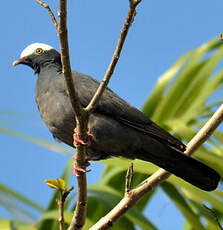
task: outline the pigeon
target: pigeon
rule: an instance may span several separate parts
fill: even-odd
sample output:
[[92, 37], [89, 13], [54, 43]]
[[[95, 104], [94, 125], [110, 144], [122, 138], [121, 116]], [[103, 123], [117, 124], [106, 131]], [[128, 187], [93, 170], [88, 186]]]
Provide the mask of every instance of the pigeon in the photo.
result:
[[[160, 127], [139, 110], [132, 106], [107, 87], [94, 111], [89, 116], [88, 130], [91, 135], [91, 141], [87, 148], [86, 154], [88, 159], [93, 160], [100, 160], [112, 157], [122, 157], [132, 159], [138, 159], [150, 162], [170, 172], [202, 190], [209, 191], [216, 189], [221, 176], [213, 169], [195, 159], [187, 156], [183, 153], [187, 147], [182, 142]], [[50, 46], [42, 43], [33, 43], [23, 50], [19, 59], [13, 62], [13, 66], [23, 64], [31, 67], [38, 76], [35, 91], [35, 99], [41, 116], [43, 120], [55, 139], [65, 143], [73, 148], [73, 134], [75, 127], [75, 115], [69, 99], [62, 67], [60, 53]], [[98, 81], [87, 75], [76, 71], [72, 71], [72, 77], [80, 102], [81, 106], [86, 107], [90, 101], [99, 85]]]

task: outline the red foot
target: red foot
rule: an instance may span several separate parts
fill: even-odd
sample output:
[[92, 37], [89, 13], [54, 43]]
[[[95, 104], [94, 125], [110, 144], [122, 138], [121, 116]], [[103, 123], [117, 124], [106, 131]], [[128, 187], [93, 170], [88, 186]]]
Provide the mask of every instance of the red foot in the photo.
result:
[[[73, 173], [75, 176], [78, 176], [78, 172], [88, 172], [91, 170], [85, 170], [81, 168], [78, 168], [76, 162], [72, 162], [74, 163], [72, 165], [74, 170]], [[85, 163], [85, 167], [91, 166], [90, 165], [89, 159], [87, 156], [85, 159], [84, 165]], [[72, 158], [76, 160], [77, 158], [75, 154]]]
[[72, 164], [74, 171], [73, 169], [73, 173], [75, 176], [79, 176], [78, 172], [86, 172], [86, 170], [81, 168], [78, 168], [76, 162], [73, 162]]
[[[85, 159], [85, 167], [91, 166], [90, 165], [90, 161], [89, 163], [90, 160], [87, 156]], [[76, 155], [75, 155], [71, 157], [75, 160], [77, 160], [77, 159]]]
[[74, 147], [77, 147], [78, 144], [89, 146], [91, 143], [91, 138], [94, 136], [88, 132], [86, 133], [87, 137], [87, 142], [85, 142], [77, 137], [78, 136], [76, 127], [74, 130], [73, 139], [73, 143]]

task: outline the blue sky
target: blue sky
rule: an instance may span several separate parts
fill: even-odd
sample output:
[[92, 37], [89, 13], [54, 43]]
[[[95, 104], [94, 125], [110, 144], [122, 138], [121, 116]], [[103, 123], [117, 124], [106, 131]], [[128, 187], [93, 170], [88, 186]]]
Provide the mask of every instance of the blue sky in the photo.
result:
[[[141, 108], [156, 82], [157, 78], [178, 58], [186, 52], [208, 41], [223, 32], [223, 18], [222, 14], [223, 2], [219, 0], [209, 1], [205, 0], [169, 1], [149, 1], [143, 0], [138, 9], [136, 18], [127, 38], [121, 57], [109, 86], [122, 97], [136, 107]], [[56, 31], [46, 11], [34, 1], [25, 0], [23, 1], [5, 1], [1, 2], [2, 11], [0, 15], [1, 22], [1, 40], [0, 44], [1, 58], [0, 112], [19, 111], [18, 113], [0, 113], [0, 122], [4, 121], [4, 125], [32, 136], [52, 141], [52, 136], [41, 120], [35, 103], [34, 94], [36, 78], [32, 70], [25, 66], [12, 67], [12, 62], [17, 59], [24, 48], [31, 43], [36, 42], [46, 43], [58, 49], [59, 45]], [[128, 0], [103, 1], [99, 0], [92, 1], [82, 0], [74, 1], [68, 3], [70, 52], [72, 68], [81, 72], [86, 73], [100, 80], [103, 76], [112, 55], [120, 30], [128, 9]], [[42, 204], [46, 204], [52, 191], [44, 185], [44, 179], [55, 178], [60, 176], [70, 156], [60, 155], [20, 139], [0, 134], [1, 154], [0, 181]], [[151, 205], [147, 210], [147, 214], [154, 223], [161, 229], [180, 229], [182, 225], [182, 216], [172, 207], [171, 203], [160, 189], [159, 194], [153, 201]], [[89, 183], [95, 183], [102, 168], [101, 164], [93, 163], [88, 178]], [[49, 0], [47, 2], [56, 13], [58, 1]], [[9, 215], [0, 206], [0, 217]]]

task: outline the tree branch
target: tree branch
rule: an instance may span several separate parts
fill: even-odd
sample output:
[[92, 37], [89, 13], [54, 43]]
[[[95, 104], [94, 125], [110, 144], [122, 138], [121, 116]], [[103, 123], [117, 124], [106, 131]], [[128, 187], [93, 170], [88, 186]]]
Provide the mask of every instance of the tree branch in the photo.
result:
[[50, 6], [44, 3], [40, 0], [36, 0], [37, 2], [38, 3], [45, 8], [48, 12], [57, 30], [58, 30], [58, 24], [56, 19], [52, 11], [51, 12], [51, 8], [49, 7]]
[[73, 189], [73, 186], [72, 186], [67, 189], [63, 191], [61, 191], [61, 199], [56, 201], [58, 202], [57, 203], [59, 207], [59, 228], [60, 230], [64, 230], [64, 206], [66, 199], [69, 194]]
[[[162, 169], [160, 169], [152, 175], [141, 183], [140, 186], [125, 193], [125, 195], [121, 201], [105, 216], [98, 221], [95, 225], [90, 228], [90, 230], [102, 230], [110, 228], [113, 224], [131, 208], [136, 205], [137, 202], [147, 193], [152, 190], [161, 183], [168, 178], [172, 174]], [[220, 124], [223, 120], [223, 103], [219, 108], [209, 120], [187, 145], [187, 149], [185, 152], [186, 155], [192, 155], [196, 149], [200, 147], [211, 135], [214, 131]]]
[[142, 1], [140, 0], [130, 0], [130, 6], [128, 12], [128, 14], [126, 18], [123, 26], [120, 32], [119, 40], [118, 41], [113, 55], [109, 65], [105, 73], [104, 77], [97, 90], [89, 104], [86, 108], [85, 110], [88, 112], [92, 112], [99, 101], [103, 93], [106, 88], [113, 73], [120, 56], [124, 43], [130, 27], [131, 26], [133, 21], [136, 14], [136, 9], [137, 5]]
[[131, 186], [133, 178], [133, 173], [134, 175], [133, 168], [133, 163], [131, 163], [131, 164], [127, 171], [126, 176], [125, 191], [125, 193], [127, 193], [131, 190]]
[[[130, 8], [123, 27], [120, 33], [120, 37], [117, 44], [114, 54], [106, 72], [104, 78], [99, 87], [88, 106], [84, 111], [80, 104], [73, 82], [71, 69], [69, 56], [69, 52], [67, 30], [67, 0], [60, 0], [58, 16], [59, 17], [59, 21], [58, 25], [53, 13], [48, 5], [38, 0], [37, 1], [40, 5], [47, 9], [50, 16], [57, 30], [59, 36], [60, 42], [61, 54], [62, 70], [64, 74], [67, 86], [69, 98], [70, 100], [75, 114], [78, 139], [86, 140], [86, 136], [88, 120], [89, 115], [93, 110], [100, 99], [109, 82], [118, 61], [126, 37], [129, 29], [133, 21], [134, 17], [136, 13], [135, 9], [137, 5], [142, 1], [140, 0], [130, 0]], [[81, 229], [85, 223], [87, 202], [87, 185], [86, 172], [80, 172], [77, 178], [77, 183], [78, 187], [77, 194], [77, 203], [74, 215], [71, 223], [68, 230]], [[86, 147], [87, 146], [78, 144], [77, 147], [76, 160], [78, 168], [86, 169], [85, 163]]]

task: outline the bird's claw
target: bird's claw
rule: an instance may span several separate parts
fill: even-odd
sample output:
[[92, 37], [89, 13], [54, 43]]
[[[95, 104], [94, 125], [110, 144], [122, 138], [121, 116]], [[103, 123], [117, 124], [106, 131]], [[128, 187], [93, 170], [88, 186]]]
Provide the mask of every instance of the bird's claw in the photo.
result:
[[[78, 168], [76, 162], [75, 163], [74, 161], [72, 165], [74, 170], [73, 173], [75, 176], [79, 176], [78, 172], [88, 172], [92, 170], [87, 170], [80, 168]], [[84, 166], [86, 167], [90, 166], [89, 158], [87, 156], [85, 159]], [[76, 160], [77, 160], [77, 158], [75, 154], [72, 158]]]
[[[87, 170], [77, 167], [77, 165], [75, 161], [72, 165], [74, 170], [73, 169], [73, 173], [75, 176], [79, 176], [78, 172], [86, 172], [84, 173], [89, 172], [92, 170]], [[91, 164], [87, 161], [86, 165], [84, 166], [87, 167]]]
[[86, 170], [78, 167], [77, 166], [76, 162], [73, 162], [72, 167], [73, 165], [73, 173], [75, 176], [79, 176], [78, 172], [86, 172]]
[[82, 140], [78, 138], [78, 135], [76, 127], [74, 130], [73, 139], [73, 143], [74, 147], [77, 147], [78, 144], [89, 146], [91, 144], [91, 140], [93, 136], [92, 134], [88, 132], [86, 133], [87, 137], [87, 142], [85, 142]]

